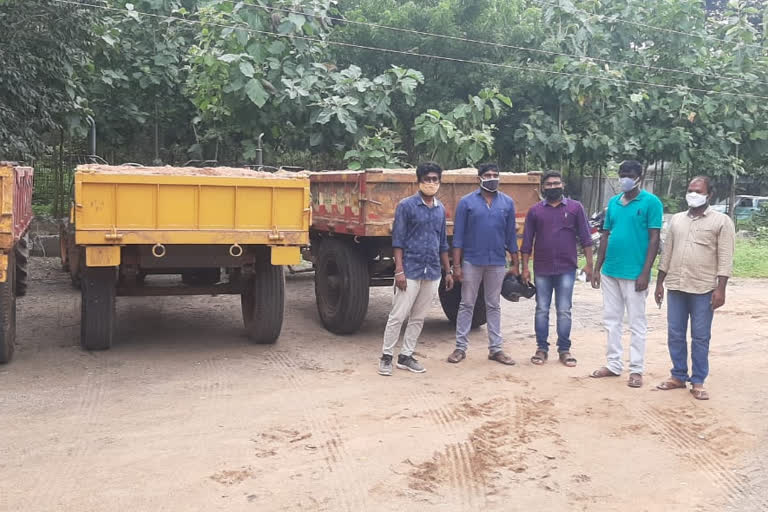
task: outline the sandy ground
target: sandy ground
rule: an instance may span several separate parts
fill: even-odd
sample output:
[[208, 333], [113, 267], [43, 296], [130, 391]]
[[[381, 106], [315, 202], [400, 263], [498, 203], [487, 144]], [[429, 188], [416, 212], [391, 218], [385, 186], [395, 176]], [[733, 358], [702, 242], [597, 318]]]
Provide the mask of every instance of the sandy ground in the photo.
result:
[[315, 308], [311, 274], [289, 277], [286, 323], [276, 346], [251, 346], [243, 336], [238, 299], [231, 297], [199, 298], [119, 298], [119, 335], [113, 350], [90, 354], [79, 350], [79, 298], [53, 260], [35, 259], [29, 296], [19, 301], [19, 344], [14, 363], [0, 368], [0, 506], [2, 511], [365, 511], [563, 510], [570, 511], [768, 510], [766, 441], [768, 430], [765, 385], [768, 345], [764, 330], [768, 307], [765, 281], [736, 281], [730, 289], [727, 305], [716, 316], [709, 385], [713, 400], [698, 403], [685, 391], [654, 392], [652, 385], [664, 378], [669, 366], [665, 343], [664, 312], [651, 307], [646, 386], [639, 390], [627, 388], [625, 378], [596, 381], [586, 375], [603, 361], [604, 337], [599, 324], [600, 294], [579, 283], [575, 299], [574, 350], [580, 365], [571, 369], [552, 361], [540, 368], [527, 362], [534, 348], [531, 301], [502, 306], [507, 347], [519, 366], [507, 368], [486, 359], [484, 328], [474, 332], [468, 359], [458, 367], [443, 362], [453, 346], [452, 331], [435, 303], [417, 351], [429, 372], [420, 376], [397, 370], [389, 379], [376, 375], [376, 364], [389, 303], [389, 289], [373, 289], [368, 319], [357, 336], [335, 337], [321, 328]]

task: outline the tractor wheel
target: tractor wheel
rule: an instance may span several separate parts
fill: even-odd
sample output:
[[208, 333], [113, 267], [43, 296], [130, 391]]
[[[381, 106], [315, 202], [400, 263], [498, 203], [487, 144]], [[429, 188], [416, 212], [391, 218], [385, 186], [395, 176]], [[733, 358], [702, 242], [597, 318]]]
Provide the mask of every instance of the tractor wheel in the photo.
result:
[[369, 299], [369, 279], [368, 264], [365, 255], [354, 246], [337, 240], [326, 240], [321, 243], [315, 269], [315, 292], [318, 311], [323, 325], [330, 331], [336, 334], [351, 334], [358, 330], [364, 321], [367, 311]]
[[[438, 293], [441, 305], [446, 316], [452, 324], [456, 323], [459, 308], [461, 300], [461, 282], [455, 282], [452, 290], [448, 291], [445, 288], [445, 282], [443, 277], [440, 284]], [[487, 321], [487, 314], [484, 297], [484, 289], [482, 284], [478, 291], [478, 295], [475, 304], [472, 322], [472, 328], [476, 328], [484, 325]]]
[[81, 280], [81, 347], [87, 350], [105, 350], [111, 348], [115, 329], [116, 303], [116, 290], [117, 272], [115, 267], [86, 267]]
[[28, 266], [30, 253], [29, 244], [29, 239], [28, 234], [26, 234], [19, 239], [15, 247], [16, 267], [16, 279], [15, 288], [17, 297], [22, 297], [26, 295], [28, 282]]
[[70, 246], [68, 254], [69, 270], [72, 286], [77, 289], [81, 288], [81, 282], [83, 274], [85, 270], [85, 248], [72, 244]]
[[0, 283], [0, 363], [6, 363], [10, 362], [13, 356], [15, 347], [16, 325], [16, 294], [14, 289], [15, 271], [15, 253], [11, 252], [8, 258], [8, 269], [5, 282]]
[[271, 265], [268, 258], [261, 258], [255, 265], [255, 275], [245, 282], [246, 289], [241, 295], [242, 312], [245, 326], [248, 336], [252, 341], [258, 344], [272, 344], [276, 342], [280, 334], [284, 315], [285, 293], [285, 280], [282, 266]]

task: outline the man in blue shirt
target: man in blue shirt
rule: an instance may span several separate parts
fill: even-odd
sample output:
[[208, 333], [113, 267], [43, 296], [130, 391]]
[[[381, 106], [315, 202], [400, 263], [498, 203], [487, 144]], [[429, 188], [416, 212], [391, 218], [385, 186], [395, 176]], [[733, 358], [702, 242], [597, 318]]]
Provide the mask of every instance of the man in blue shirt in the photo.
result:
[[[453, 261], [454, 277], [462, 283], [460, 305], [457, 317], [456, 334], [456, 348], [447, 360], [453, 364], [465, 360], [475, 303], [480, 285], [484, 285], [484, 295], [487, 311], [487, 327], [489, 338], [489, 359], [508, 365], [516, 364], [502, 349], [503, 341], [501, 333], [500, 295], [505, 274], [519, 275], [519, 268], [515, 210], [514, 200], [499, 190], [499, 172], [496, 164], [483, 164], [478, 167], [480, 189], [463, 197], [457, 206], [455, 214], [453, 240]], [[510, 255], [511, 264], [508, 272], [506, 268], [506, 252]]]
[[642, 387], [647, 328], [646, 305], [651, 269], [658, 252], [663, 216], [663, 206], [658, 197], [640, 188], [643, 166], [633, 159], [622, 163], [619, 169], [619, 182], [623, 193], [613, 197], [609, 202], [601, 236], [598, 259], [593, 276], [593, 287], [603, 289], [604, 323], [607, 335], [606, 365], [594, 371], [590, 376], [599, 378], [619, 376], [623, 369], [622, 327], [625, 310], [627, 314], [631, 333], [629, 375], [628, 386], [635, 388]]
[[446, 287], [449, 291], [454, 286], [448, 251], [445, 208], [435, 196], [439, 188], [443, 170], [436, 163], [428, 162], [419, 165], [416, 170], [419, 192], [400, 201], [396, 210], [392, 233], [393, 255], [395, 262], [395, 281], [393, 305], [384, 333], [383, 348], [378, 373], [385, 376], [392, 375], [392, 363], [394, 347], [399, 339], [403, 323], [408, 320], [402, 347], [396, 364], [398, 368], [421, 374], [426, 369], [412, 356], [425, 319], [437, 292], [441, 276], [441, 264], [446, 273]]

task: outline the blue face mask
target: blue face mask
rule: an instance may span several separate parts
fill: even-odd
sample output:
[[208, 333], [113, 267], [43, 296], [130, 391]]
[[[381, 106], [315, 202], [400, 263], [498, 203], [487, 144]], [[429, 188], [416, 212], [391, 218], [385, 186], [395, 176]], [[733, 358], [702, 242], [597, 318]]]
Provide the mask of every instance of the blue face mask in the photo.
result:
[[620, 187], [623, 192], [629, 192], [635, 188], [639, 183], [639, 178], [635, 179], [627, 177], [619, 178], [619, 183]]

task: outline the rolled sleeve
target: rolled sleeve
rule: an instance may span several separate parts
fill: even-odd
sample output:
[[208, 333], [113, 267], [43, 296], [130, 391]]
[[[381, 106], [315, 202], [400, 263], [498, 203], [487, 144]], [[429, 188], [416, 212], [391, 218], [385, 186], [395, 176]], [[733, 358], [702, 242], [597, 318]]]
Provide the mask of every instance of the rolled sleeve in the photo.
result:
[[445, 210], [443, 207], [443, 213], [441, 226], [440, 239], [440, 253], [449, 251], [449, 247], [447, 239], [446, 218]]
[[579, 223], [578, 230], [579, 237], [582, 248], [591, 247], [593, 243], [590, 232], [588, 220], [583, 205], [579, 204], [578, 208], [580, 213], [577, 216], [577, 222]]
[[717, 246], [717, 276], [731, 277], [733, 268], [733, 258], [735, 246], [735, 229], [732, 220], [726, 217], [718, 235]]
[[452, 244], [453, 248], [463, 248], [465, 242], [464, 238], [466, 225], [467, 225], [467, 217], [468, 211], [466, 203], [464, 199], [461, 199], [458, 204], [454, 216], [454, 226]]
[[507, 249], [510, 253], [514, 253], [518, 252], [516, 225], [516, 214], [514, 202], [512, 202], [509, 209], [506, 226], [506, 243]]
[[392, 248], [404, 248], [405, 241], [407, 234], [407, 223], [408, 209], [406, 204], [401, 200], [396, 209], [392, 232]]
[[532, 207], [527, 213], [524, 227], [523, 240], [521, 251], [524, 254], [531, 254], [535, 235], [535, 212]]

